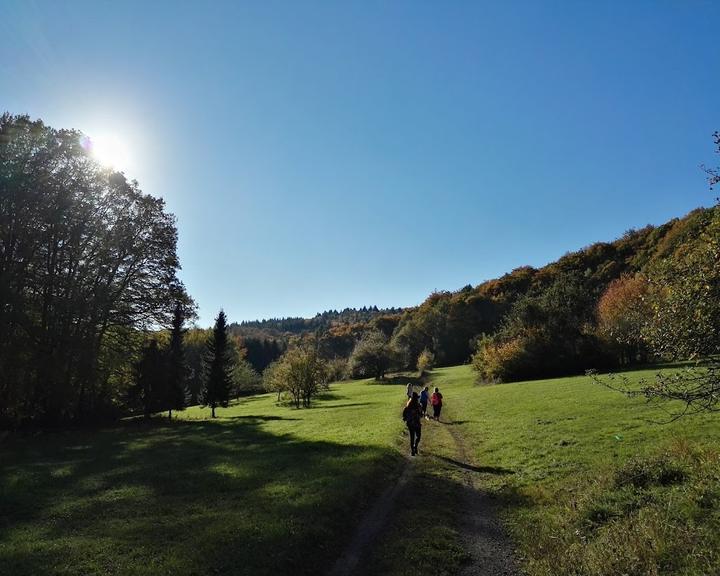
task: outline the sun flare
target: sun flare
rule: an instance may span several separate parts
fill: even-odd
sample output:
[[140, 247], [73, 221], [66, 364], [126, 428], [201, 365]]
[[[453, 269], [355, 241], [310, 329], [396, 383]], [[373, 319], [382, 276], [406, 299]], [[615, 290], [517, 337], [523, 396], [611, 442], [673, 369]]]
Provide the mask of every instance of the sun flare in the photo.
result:
[[128, 159], [127, 149], [123, 142], [116, 136], [108, 134], [109, 135], [103, 135], [88, 137], [84, 141], [83, 145], [94, 158], [102, 165], [109, 168], [118, 169], [126, 167]]

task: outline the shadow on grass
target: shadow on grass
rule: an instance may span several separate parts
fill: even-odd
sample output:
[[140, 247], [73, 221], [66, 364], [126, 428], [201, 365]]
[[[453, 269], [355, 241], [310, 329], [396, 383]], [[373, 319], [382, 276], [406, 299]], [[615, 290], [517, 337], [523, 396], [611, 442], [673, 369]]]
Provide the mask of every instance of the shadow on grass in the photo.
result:
[[232, 416], [225, 416], [221, 419], [228, 420], [241, 420], [249, 422], [258, 421], [268, 422], [271, 421], [298, 421], [302, 419], [300, 418], [286, 417], [282, 416], [272, 415], [236, 415]]
[[344, 403], [340, 404], [330, 405], [322, 404], [324, 405], [311, 404], [310, 408], [321, 408], [324, 410], [331, 410], [339, 408], [355, 407], [364, 406], [368, 406], [372, 404], [368, 402], [350, 402], [348, 403]]
[[[366, 555], [362, 555], [355, 576], [373, 576], [377, 574], [414, 574], [428, 566], [431, 571], [446, 575], [462, 573], [463, 568], [472, 565], [478, 574], [517, 574], [512, 557], [513, 546], [499, 519], [500, 511], [508, 507], [529, 505], [527, 498], [513, 490], [490, 494], [473, 489], [455, 475], [438, 474], [433, 466], [426, 468], [418, 461], [419, 470], [401, 493], [394, 505], [395, 512], [386, 528]], [[452, 459], [441, 458], [446, 464], [467, 466]]]
[[421, 377], [405, 375], [392, 375], [380, 380], [373, 380], [372, 384], [389, 385], [402, 385], [407, 386], [407, 384], [411, 384], [414, 386], [422, 386], [426, 385], [425, 379]]
[[14, 575], [127, 574], [319, 574], [329, 566], [351, 535], [358, 506], [373, 499], [383, 486], [383, 481], [397, 473], [398, 455], [389, 450], [302, 439], [293, 435], [268, 433], [268, 422], [296, 418], [257, 416], [213, 421], [133, 420], [108, 430], [56, 433], [4, 443], [0, 451], [0, 565], [5, 573]]
[[499, 475], [508, 475], [515, 474], [514, 470], [499, 467], [487, 466], [475, 466], [450, 458], [443, 456], [435, 456], [439, 459], [449, 464], [472, 472]]

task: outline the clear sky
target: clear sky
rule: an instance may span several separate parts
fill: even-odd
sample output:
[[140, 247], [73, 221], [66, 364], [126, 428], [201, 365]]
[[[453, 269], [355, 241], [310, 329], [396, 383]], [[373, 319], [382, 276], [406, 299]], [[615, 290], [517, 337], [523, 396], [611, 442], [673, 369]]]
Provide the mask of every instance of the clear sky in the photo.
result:
[[414, 1], [303, 2], [58, 1], [4, 0], [0, 4], [0, 108], [41, 118], [54, 127], [78, 128], [93, 136], [115, 138], [125, 150], [121, 168], [150, 194], [162, 196], [178, 219], [183, 280], [200, 307], [201, 325], [208, 325], [221, 306], [232, 321], [279, 316], [310, 316], [321, 310], [367, 305], [404, 306], [420, 303], [433, 289], [455, 289], [498, 276], [520, 265], [541, 265], [595, 241], [613, 239], [632, 227], [660, 223], [713, 201], [698, 164], [718, 164], [710, 134], [720, 128], [720, 1], [421, 2]]

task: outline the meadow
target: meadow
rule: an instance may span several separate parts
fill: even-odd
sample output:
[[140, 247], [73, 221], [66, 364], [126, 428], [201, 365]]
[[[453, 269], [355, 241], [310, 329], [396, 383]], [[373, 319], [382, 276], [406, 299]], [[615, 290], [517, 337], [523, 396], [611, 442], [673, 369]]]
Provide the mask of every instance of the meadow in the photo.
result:
[[40, 433], [0, 442], [0, 573], [13, 575], [118, 574], [316, 574], [330, 565], [352, 534], [356, 519], [384, 486], [399, 472], [396, 445], [399, 435], [397, 400], [402, 404], [402, 392], [397, 387], [358, 383], [336, 386], [311, 409], [298, 410], [276, 405], [274, 395], [246, 398], [227, 409], [218, 409], [219, 419], [209, 420], [209, 410], [196, 407], [186, 410], [178, 420], [127, 421], [108, 429]]
[[[719, 415], [709, 413], [668, 422], [668, 412], [639, 398], [629, 399], [582, 376], [513, 384], [478, 387], [468, 366], [435, 370], [431, 379], [443, 388], [451, 414], [474, 461], [483, 465], [477, 482], [502, 502], [503, 515], [518, 546], [526, 570], [533, 575], [641, 575], [664, 574], [704, 575], [720, 573], [720, 456], [718, 452]], [[657, 369], [626, 373], [631, 383], [654, 376]]]
[[[400, 413], [405, 386], [362, 381], [336, 384], [308, 410], [278, 405], [273, 394], [244, 398], [211, 420], [208, 410], [193, 406], [176, 419], [128, 420], [106, 429], [39, 432], [4, 438], [0, 446], [0, 572], [13, 575], [76, 574], [320, 574], [328, 571], [349, 543], [357, 524], [379, 495], [396, 481], [409, 459]], [[429, 384], [440, 386], [446, 401], [443, 423], [425, 423], [419, 458], [412, 460], [413, 475], [400, 495], [380, 537], [359, 564], [358, 573], [398, 575], [416, 573], [418, 565], [430, 567], [437, 574], [456, 574], [477, 558], [468, 550], [465, 524], [473, 491], [487, 491], [513, 538], [517, 559], [529, 574], [720, 574], [720, 468], [717, 449], [718, 416], [703, 415], [661, 425], [650, 421], [665, 416], [639, 399], [630, 400], [583, 377], [479, 387], [469, 366], [433, 370]], [[636, 371], [631, 379], [653, 374]]]

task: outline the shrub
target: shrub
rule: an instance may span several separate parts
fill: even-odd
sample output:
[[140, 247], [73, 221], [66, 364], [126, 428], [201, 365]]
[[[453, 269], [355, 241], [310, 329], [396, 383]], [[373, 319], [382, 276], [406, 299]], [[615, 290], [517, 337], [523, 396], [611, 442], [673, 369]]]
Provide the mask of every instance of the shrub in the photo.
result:
[[421, 353], [418, 358], [417, 363], [417, 369], [421, 377], [424, 374], [426, 370], [430, 370], [434, 367], [435, 355], [426, 347]]
[[497, 337], [483, 337], [479, 340], [476, 353], [472, 357], [472, 366], [478, 373], [480, 380], [487, 382], [503, 382], [533, 377], [541, 365], [543, 352], [546, 347], [544, 344], [542, 334], [534, 331], [506, 340], [502, 340]]
[[337, 357], [327, 361], [328, 380], [332, 382], [339, 381], [346, 379], [348, 375], [348, 360]]

